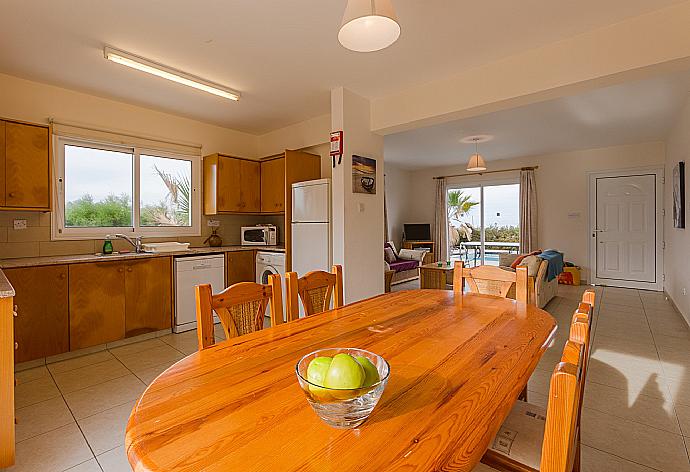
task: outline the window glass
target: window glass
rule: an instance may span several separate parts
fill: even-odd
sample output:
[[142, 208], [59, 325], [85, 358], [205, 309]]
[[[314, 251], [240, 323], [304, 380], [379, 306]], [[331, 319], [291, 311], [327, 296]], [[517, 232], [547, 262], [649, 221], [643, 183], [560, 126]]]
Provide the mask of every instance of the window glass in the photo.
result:
[[191, 193], [192, 161], [146, 155], [142, 154], [140, 158], [140, 226], [191, 226]]
[[94, 148], [69, 145], [64, 146], [64, 207], [65, 227], [131, 227], [133, 219], [132, 212], [133, 178], [132, 174], [133, 162], [133, 152], [119, 152]]

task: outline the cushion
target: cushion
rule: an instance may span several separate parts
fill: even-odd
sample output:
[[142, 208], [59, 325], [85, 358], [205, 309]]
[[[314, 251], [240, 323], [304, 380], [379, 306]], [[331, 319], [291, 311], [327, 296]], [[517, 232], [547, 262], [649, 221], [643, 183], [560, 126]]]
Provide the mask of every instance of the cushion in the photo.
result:
[[401, 249], [398, 255], [399, 259], [407, 260], [422, 261], [425, 255], [428, 251], [423, 250], [419, 250]]
[[384, 248], [387, 247], [391, 248], [396, 256], [397, 258], [398, 256], [398, 251], [392, 241], [389, 241], [384, 244]]
[[390, 268], [396, 272], [398, 272], [415, 269], [419, 267], [418, 261], [400, 260], [399, 258], [396, 262], [390, 263]]
[[389, 247], [385, 247], [384, 250], [384, 258], [386, 262], [391, 263], [395, 262], [397, 258], [393, 250]]
[[545, 427], [546, 412], [544, 408], [525, 402], [517, 401], [513, 407], [509, 415], [500, 428], [490, 448], [495, 453], [509, 458], [536, 470], [540, 468], [541, 452]]
[[530, 255], [525, 257], [522, 261], [521, 266], [527, 266], [528, 276], [532, 277], [536, 277], [539, 270], [542, 260], [535, 255]]
[[528, 256], [540, 254], [542, 252], [539, 250], [526, 254], [522, 254], [516, 257], [516, 258], [511, 265], [511, 268], [515, 269], [518, 265], [520, 265], [523, 259]]

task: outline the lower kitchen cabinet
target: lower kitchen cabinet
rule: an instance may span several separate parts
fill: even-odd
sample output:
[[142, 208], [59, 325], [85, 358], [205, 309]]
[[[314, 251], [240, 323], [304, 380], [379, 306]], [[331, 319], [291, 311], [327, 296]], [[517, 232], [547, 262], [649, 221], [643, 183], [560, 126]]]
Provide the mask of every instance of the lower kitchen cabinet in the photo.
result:
[[125, 337], [134, 336], [148, 332], [170, 328], [172, 320], [172, 260], [168, 257], [159, 257], [125, 262]]
[[16, 291], [15, 301], [17, 316], [14, 320], [14, 336], [18, 346], [15, 352], [15, 362], [23, 362], [59, 354], [69, 351], [68, 278], [68, 266], [62, 265], [6, 269], [4, 273]]
[[76, 350], [125, 338], [125, 267], [123, 262], [96, 262], [69, 265], [69, 296], [70, 350]]
[[255, 282], [255, 252], [252, 250], [248, 250], [244, 251], [226, 252], [226, 286], [229, 286], [239, 282]]

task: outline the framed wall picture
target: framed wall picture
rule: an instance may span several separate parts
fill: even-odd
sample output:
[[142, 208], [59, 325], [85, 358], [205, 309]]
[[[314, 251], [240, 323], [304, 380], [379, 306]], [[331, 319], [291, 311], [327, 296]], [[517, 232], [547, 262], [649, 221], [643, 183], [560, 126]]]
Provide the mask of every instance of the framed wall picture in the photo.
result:
[[673, 169], [673, 177], [672, 187], [673, 195], [673, 220], [675, 228], [685, 228], [685, 169], [684, 162], [680, 161]]
[[376, 194], [376, 160], [371, 158], [354, 155], [352, 157], [352, 177], [353, 193]]

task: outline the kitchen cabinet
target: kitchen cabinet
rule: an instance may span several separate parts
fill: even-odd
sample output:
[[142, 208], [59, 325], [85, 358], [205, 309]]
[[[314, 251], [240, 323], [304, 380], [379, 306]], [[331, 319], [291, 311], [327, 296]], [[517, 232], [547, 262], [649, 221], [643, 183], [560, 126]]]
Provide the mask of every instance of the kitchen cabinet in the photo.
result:
[[0, 166], [2, 170], [0, 174], [0, 206], [5, 209], [18, 209], [44, 211], [49, 211], [51, 207], [50, 189], [51, 184], [50, 132], [48, 126], [9, 121], [2, 121], [0, 128], [0, 134], [4, 130], [3, 136], [0, 140], [3, 149], [0, 153]]
[[69, 298], [70, 350], [76, 350], [125, 338], [125, 294], [124, 263], [119, 262], [97, 262], [69, 265]]
[[255, 252], [252, 250], [248, 250], [244, 251], [236, 251], [226, 253], [226, 287], [239, 282], [255, 282]]
[[157, 257], [121, 261], [74, 264], [69, 266], [69, 295], [70, 351], [172, 327], [172, 263], [170, 257]]
[[261, 184], [261, 213], [281, 213], [285, 211], [285, 157], [265, 159], [260, 162]]
[[68, 265], [49, 266], [7, 269], [4, 273], [14, 288], [16, 294], [14, 300], [17, 314], [14, 325], [14, 336], [18, 345], [15, 355], [15, 362], [23, 362], [55, 355], [69, 351], [68, 278]]
[[204, 213], [208, 215], [222, 213], [259, 213], [261, 209], [260, 196], [260, 163], [256, 161], [217, 154], [204, 157]]
[[129, 261], [125, 262], [125, 337], [134, 336], [148, 332], [171, 328], [172, 319], [172, 259], [168, 256]]

